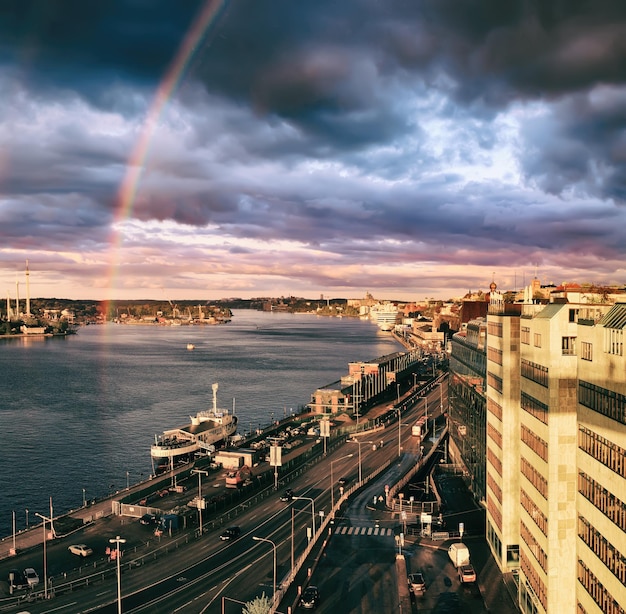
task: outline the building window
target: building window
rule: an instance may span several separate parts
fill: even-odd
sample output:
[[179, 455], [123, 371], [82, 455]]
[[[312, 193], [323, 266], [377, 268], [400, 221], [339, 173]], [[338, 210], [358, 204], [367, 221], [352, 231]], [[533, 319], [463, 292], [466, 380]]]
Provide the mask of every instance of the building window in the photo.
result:
[[611, 594], [585, 564], [579, 558], [578, 565], [578, 581], [586, 590], [604, 614], [626, 614], [626, 612], [613, 597]]
[[503, 353], [501, 349], [491, 347], [487, 347], [487, 352], [488, 360], [497, 363], [498, 365], [502, 365], [502, 359]]
[[579, 472], [578, 481], [578, 491], [584, 497], [619, 528], [626, 533], [626, 503], [605, 488], [584, 472]]
[[520, 330], [520, 339], [522, 344], [530, 344], [530, 327], [526, 327], [522, 326]]
[[578, 397], [579, 403], [590, 409], [621, 423], [626, 425], [626, 396], [590, 383], [583, 380], [579, 380]]
[[541, 348], [541, 334], [539, 333], [534, 333], [534, 338], [533, 336], [534, 342], [534, 346], [540, 348]]
[[562, 337], [562, 355], [575, 355], [575, 345], [576, 337]]
[[621, 356], [623, 355], [623, 329], [606, 328], [604, 332], [605, 336], [605, 351], [610, 354]]
[[609, 440], [582, 426], [579, 426], [579, 448], [591, 456], [600, 463], [607, 467], [622, 477], [626, 469], [626, 449], [621, 447]]
[[578, 321], [578, 317], [579, 311], [578, 309], [569, 309], [569, 322], [574, 323]]
[[503, 336], [502, 329], [502, 323], [500, 322], [488, 322], [488, 335], [492, 335], [500, 338]]
[[622, 584], [626, 584], [626, 557], [612, 544], [594, 527], [583, 516], [578, 515], [578, 536], [619, 580]]
[[521, 392], [520, 402], [522, 409], [523, 409], [542, 422], [547, 425], [548, 423], [548, 406], [529, 395], [523, 392]]
[[520, 465], [521, 472], [526, 478], [547, 501], [547, 496], [548, 488], [547, 481], [539, 471], [526, 459], [522, 457]]
[[490, 386], [502, 394], [503, 386], [503, 379], [494, 374], [488, 371], [487, 378], [487, 382], [489, 386]]
[[581, 342], [581, 360], [593, 361], [593, 344], [586, 342]]
[[548, 458], [548, 443], [538, 436], [526, 426], [522, 424], [521, 429], [521, 440], [543, 460], [547, 462]]
[[521, 373], [522, 377], [529, 379], [547, 388], [548, 386], [548, 376], [549, 372], [547, 367], [538, 364], [522, 358], [521, 363]]

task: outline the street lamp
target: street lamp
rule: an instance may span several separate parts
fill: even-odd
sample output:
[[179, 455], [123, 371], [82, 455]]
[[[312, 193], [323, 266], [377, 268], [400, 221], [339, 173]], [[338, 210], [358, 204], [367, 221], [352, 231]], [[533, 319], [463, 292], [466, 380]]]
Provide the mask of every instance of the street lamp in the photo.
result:
[[395, 409], [398, 413], [398, 453], [399, 459], [401, 456], [401, 411], [400, 407], [396, 407]]
[[347, 458], [350, 458], [354, 456], [352, 453], [336, 459], [330, 463], [331, 471], [330, 470], [331, 500], [331, 514], [334, 507], [334, 492], [333, 469], [333, 465], [338, 462]]
[[427, 396], [421, 396], [417, 398], [424, 399], [425, 403], [425, 424], [426, 432], [428, 432], [428, 400]]
[[129, 478], [130, 472], [128, 471], [126, 471], [126, 479], [127, 485], [127, 489], [128, 491], [130, 487], [129, 484]]
[[262, 541], [267, 542], [271, 544], [273, 548], [273, 595], [274, 601], [276, 594], [276, 555], [277, 547], [275, 543], [271, 540], [263, 537], [253, 536], [252, 539], [256, 541]]
[[47, 555], [46, 544], [47, 540], [46, 527], [46, 521], [49, 521], [52, 527], [52, 518], [45, 517], [45, 516], [36, 512], [35, 511], [35, 515], [42, 519], [43, 533], [43, 559], [44, 581], [44, 599], [48, 600], [48, 593], [47, 589], [48, 585], [47, 578]]
[[82, 488], [83, 502], [83, 507], [86, 507], [86, 489], [84, 488]]
[[208, 471], [197, 469], [192, 469], [190, 473], [198, 473], [198, 505], [197, 503], [199, 518], [199, 532], [201, 537], [203, 533], [202, 516], [202, 507], [204, 503], [202, 499], [201, 490], [201, 478], [202, 474], [208, 475]]
[[358, 446], [358, 462], [359, 476], [358, 480], [360, 485], [362, 481], [362, 474], [361, 453], [361, 444], [369, 444], [371, 445], [375, 443], [372, 441], [366, 441], [362, 442], [356, 439], [351, 439], [347, 441], [350, 443], [356, 443]]
[[397, 388], [397, 403], [400, 404], [400, 383], [398, 383], [396, 384]]
[[119, 536], [115, 538], [108, 539], [110, 543], [116, 543], [116, 552], [117, 574], [117, 590], [118, 610], [118, 614], [122, 613], [121, 586], [120, 559], [120, 544], [126, 543], [126, 540]]
[[293, 496], [292, 499], [295, 500], [307, 500], [311, 502], [312, 508], [312, 519], [313, 539], [315, 536], [316, 531], [315, 520], [315, 506], [314, 499], [312, 498], [300, 496]]

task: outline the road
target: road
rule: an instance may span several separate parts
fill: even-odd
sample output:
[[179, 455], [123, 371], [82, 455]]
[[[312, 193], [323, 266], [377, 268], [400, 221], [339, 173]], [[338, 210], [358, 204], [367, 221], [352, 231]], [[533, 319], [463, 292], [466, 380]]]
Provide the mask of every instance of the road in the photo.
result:
[[[348, 479], [348, 487], [378, 468], [391, 462], [389, 472], [357, 495], [335, 527], [374, 527], [374, 519], [365, 510], [366, 502], [384, 491], [384, 482], [394, 480], [411, 464], [415, 463], [419, 452], [409, 428], [423, 408], [419, 407], [403, 413], [400, 427], [395, 421], [385, 429], [359, 439], [375, 443], [347, 443], [321, 460], [288, 484], [302, 500], [286, 503], [279, 501], [279, 491], [264, 499], [253, 498], [247, 510], [232, 523], [242, 526], [242, 536], [232, 543], [219, 541], [219, 531], [212, 531], [199, 538], [190, 537], [175, 546], [173, 538], [164, 536], [158, 545], [153, 538], [149, 546], [145, 545], [148, 528], [126, 518], [109, 517], [67, 539], [48, 542], [48, 574], [56, 574], [76, 566], [76, 558], [67, 552], [68, 543], [86, 543], [100, 552], [116, 534], [125, 537], [124, 571], [121, 577], [124, 613], [156, 612], [188, 614], [228, 612], [241, 612], [241, 604], [261, 594], [272, 595], [274, 570], [273, 557], [276, 544], [276, 578], [279, 583], [306, 545], [313, 520], [312, 498], [318, 527], [321, 513], [327, 515], [331, 507], [330, 486], [333, 481], [332, 499], [341, 497], [340, 476]], [[395, 559], [395, 539], [389, 522], [382, 522], [380, 528], [388, 530], [375, 535], [334, 534], [317, 572], [327, 569], [328, 579], [320, 572], [320, 579], [342, 583], [323, 590], [324, 600], [319, 611], [339, 611], [330, 605], [339, 597], [342, 611], [387, 612], [397, 594], [397, 577], [391, 568]], [[98, 563], [90, 587], [82, 587], [71, 593], [57, 594], [53, 600], [29, 603], [27, 607], [32, 614], [59, 612], [117, 612], [115, 562]], [[41, 568], [41, 549], [20, 556], [20, 566]], [[399, 436], [403, 454], [403, 468], [397, 465]], [[253, 541], [253, 535], [270, 541]], [[437, 389], [430, 394], [438, 400]], [[95, 566], [88, 558], [86, 565]], [[129, 568], [130, 561], [138, 564]]]

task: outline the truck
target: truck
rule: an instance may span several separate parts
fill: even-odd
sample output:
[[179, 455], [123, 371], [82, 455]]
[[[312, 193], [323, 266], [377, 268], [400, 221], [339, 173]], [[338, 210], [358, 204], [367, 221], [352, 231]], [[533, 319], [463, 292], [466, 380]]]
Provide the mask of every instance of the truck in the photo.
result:
[[421, 417], [416, 423], [416, 424], [412, 426], [412, 436], [421, 437], [425, 436], [426, 422], [426, 417]]
[[470, 561], [470, 555], [469, 550], [466, 545], [460, 542], [454, 543], [449, 547], [448, 552], [450, 558], [456, 569], [465, 565], [469, 565]]

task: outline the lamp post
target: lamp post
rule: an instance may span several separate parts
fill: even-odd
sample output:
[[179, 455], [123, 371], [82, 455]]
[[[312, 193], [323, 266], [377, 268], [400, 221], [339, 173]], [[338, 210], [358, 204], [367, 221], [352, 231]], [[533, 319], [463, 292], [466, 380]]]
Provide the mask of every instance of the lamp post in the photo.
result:
[[26, 519], [26, 529], [30, 528], [29, 527], [29, 511], [26, 507], [25, 511]]
[[316, 530], [315, 519], [315, 506], [314, 499], [312, 498], [300, 496], [293, 496], [292, 499], [295, 500], [307, 500], [311, 502], [312, 510], [312, 523], [313, 537], [315, 537]]
[[394, 408], [398, 413], [398, 456], [400, 459], [401, 455], [401, 411], [399, 407]]
[[398, 383], [396, 384], [397, 388], [397, 403], [400, 404], [400, 383]]
[[84, 488], [82, 488], [83, 503], [83, 507], [86, 507], [86, 489]]
[[120, 559], [120, 544], [126, 543], [126, 540], [119, 536], [115, 538], [108, 539], [110, 543], [116, 543], [116, 552], [117, 574], [117, 592], [118, 610], [118, 614], [122, 613], [121, 586]]
[[277, 547], [275, 543], [271, 540], [263, 537], [253, 536], [252, 539], [256, 541], [262, 541], [267, 542], [271, 544], [273, 548], [273, 598], [275, 601], [276, 591], [276, 555]]
[[35, 515], [42, 519], [43, 533], [43, 559], [44, 581], [44, 599], [48, 600], [48, 596], [47, 567], [47, 553], [46, 544], [47, 540], [46, 527], [46, 521], [50, 522], [52, 527], [52, 518], [45, 517], [45, 516], [36, 512], [35, 511]]
[[428, 430], [428, 400], [427, 396], [421, 396], [417, 398], [424, 399], [425, 403], [425, 416], [426, 422], [425, 427], [427, 432]]
[[331, 470], [330, 473], [331, 507], [331, 514], [334, 507], [334, 491], [333, 470], [333, 466], [335, 463], [345, 459], [353, 457], [353, 453], [346, 455], [335, 460], [330, 463]]
[[350, 443], [356, 443], [358, 446], [358, 464], [359, 476], [358, 480], [360, 485], [362, 481], [362, 474], [361, 451], [361, 445], [366, 444], [372, 445], [375, 442], [371, 441], [366, 441], [362, 442], [356, 439], [351, 439], [347, 441]]
[[126, 488], [128, 491], [130, 487], [129, 482], [129, 478], [130, 472], [128, 471], [126, 471], [126, 478], [127, 486]]
[[202, 474], [208, 475], [208, 471], [197, 469], [192, 469], [190, 473], [198, 473], [198, 506], [199, 522], [199, 533], [201, 537], [203, 533], [202, 516], [202, 507], [204, 503], [202, 499], [201, 490], [201, 478]]

